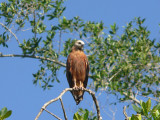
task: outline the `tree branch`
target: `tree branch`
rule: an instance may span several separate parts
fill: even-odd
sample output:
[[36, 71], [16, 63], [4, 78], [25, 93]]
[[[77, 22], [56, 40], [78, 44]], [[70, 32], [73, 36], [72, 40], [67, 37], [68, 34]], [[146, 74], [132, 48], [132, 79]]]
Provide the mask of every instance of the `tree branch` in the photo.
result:
[[63, 111], [65, 120], [67, 120], [67, 118], [64, 107], [63, 102], [61, 97], [60, 100]]
[[[39, 56], [27, 55], [11, 54], [3, 55], [0, 51], [0, 57], [20, 57], [25, 58], [23, 57], [28, 58], [32, 58], [37, 59], [50, 61], [55, 63], [63, 67], [66, 67], [66, 64], [62, 62], [52, 59], [44, 57]], [[89, 74], [88, 76], [90, 77], [93, 76]]]
[[44, 60], [50, 61], [55, 63], [64, 67], [66, 67], [66, 64], [63, 63], [59, 61], [52, 59], [39, 56], [23, 55], [13, 54], [8, 54], [6, 55], [0, 54], [0, 57], [20, 57], [24, 58], [24, 57], [28, 58], [32, 58]]
[[[62, 91], [58, 97], [49, 101], [43, 105], [40, 111], [36, 117], [35, 120], [39, 120], [38, 119], [42, 113], [44, 109], [45, 111], [46, 109], [46, 107], [52, 103], [60, 99], [61, 101], [62, 96], [68, 91], [77, 91], [75, 89], [71, 88], [66, 88], [66, 89]], [[88, 89], [84, 88], [83, 91], [85, 91], [92, 95], [93, 100], [96, 106], [97, 112], [97, 114], [98, 120], [102, 120], [101, 116], [100, 115], [100, 111], [99, 107], [98, 102], [95, 96], [95, 93]], [[63, 106], [62, 109], [64, 110]], [[78, 90], [80, 90], [79, 88]], [[66, 117], [65, 119], [67, 119]], [[65, 112], [64, 113], [65, 115]]]
[[19, 45], [20, 43], [17, 37], [11, 30], [12, 29], [10, 29], [2, 23], [0, 23], [0, 25], [1, 25], [11, 33], [15, 38], [18, 43]]
[[140, 101], [135, 98], [134, 96], [130, 96], [125, 92], [123, 92], [123, 96], [124, 95], [128, 97], [136, 103], [140, 105]]
[[[55, 63], [61, 66], [66, 67], [66, 64], [59, 61], [57, 61], [53, 59], [43, 57], [39, 56], [22, 55], [14, 54], [3, 55], [1, 52], [0, 57], [23, 57], [21, 58], [25, 57], [28, 58], [32, 58], [44, 60], [50, 61]], [[136, 98], [132, 96], [128, 96], [129, 95], [125, 92], [123, 92], [124, 95], [129, 97], [129, 98], [138, 104], [140, 104], [140, 101], [136, 99]], [[109, 82], [122, 70], [120, 69], [119, 71], [112, 76], [109, 80]], [[106, 91], [107, 86], [105, 89]], [[88, 76], [91, 77], [91, 75]]]
[[[135, 102], [140, 105], [140, 101], [135, 98], [134, 96], [130, 96], [125, 92], [123, 92], [123, 96], [124, 95], [128, 97]], [[110, 81], [119, 73], [120, 73], [122, 69], [123, 68], [119, 69], [117, 73], [116, 73], [110, 78], [109, 79], [106, 86], [104, 90], [106, 90]]]
[[123, 111], [124, 117], [125, 115], [125, 120], [128, 120], [128, 116], [126, 112], [126, 106], [124, 106]]
[[61, 119], [57, 116], [46, 109], [44, 109], [44, 110], [59, 120], [63, 120]]
[[117, 71], [119, 72], [116, 72], [113, 76], [109, 78], [107, 84], [106, 82], [106, 86], [104, 90], [107, 90], [109, 82], [119, 73], [121, 72], [122, 68]]
[[155, 98], [150, 97], [140, 94], [137, 95], [145, 97], [149, 99], [149, 98], [160, 103], [160, 100], [159, 100]]

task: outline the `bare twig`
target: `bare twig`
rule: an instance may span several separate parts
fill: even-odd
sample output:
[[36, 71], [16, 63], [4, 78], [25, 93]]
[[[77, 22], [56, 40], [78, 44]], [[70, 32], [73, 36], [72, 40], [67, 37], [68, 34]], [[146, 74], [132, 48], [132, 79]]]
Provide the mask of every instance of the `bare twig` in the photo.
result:
[[30, 30], [33, 28], [29, 28], [25, 29], [20, 30], [22, 31], [25, 31]]
[[29, 58], [33, 58], [37, 59], [50, 61], [55, 63], [64, 67], [67, 65], [59, 61], [52, 59], [39, 56], [35, 56], [25, 55], [11, 54], [7, 54], [7, 55], [0, 54], [0, 57], [20, 57], [25, 58], [23, 57]]
[[126, 112], [126, 107], [125, 105], [123, 109], [123, 113], [125, 116], [125, 120], [129, 120]]
[[44, 109], [44, 110], [59, 120], [63, 120], [61, 119], [57, 116], [46, 109]]
[[121, 72], [122, 69], [119, 69], [117, 73], [115, 73], [111, 78], [110, 77], [108, 81], [110, 82], [119, 72]]
[[136, 103], [140, 105], [140, 101], [135, 98], [134, 96], [130, 96], [125, 92], [123, 92], [123, 96], [124, 95], [128, 97]]
[[67, 118], [64, 107], [63, 102], [61, 97], [60, 100], [63, 111], [65, 120], [67, 120]]
[[2, 23], [0, 23], [0, 25], [1, 25], [11, 33], [15, 38], [18, 43], [19, 45], [20, 43], [17, 37], [11, 30], [12, 29], [10, 29]]
[[105, 91], [107, 88], [109, 83], [117, 74], [121, 72], [122, 68], [117, 71], [119, 72], [116, 72], [113, 76], [109, 78], [108, 82], [106, 84]]
[[[66, 88], [66, 89], [62, 91], [60, 95], [56, 98], [51, 100], [44, 104], [37, 116], [36, 116], [35, 120], [38, 120], [39, 116], [42, 114], [43, 110], [45, 110], [47, 106], [56, 101], [60, 99], [61, 101], [62, 96], [68, 91], [75, 91], [75, 89], [71, 88]], [[95, 93], [88, 89], [85, 89], [84, 87], [83, 91], [85, 91], [92, 95], [93, 100], [96, 106], [97, 112], [97, 114], [98, 120], [101, 120], [102, 119], [100, 115], [100, 111], [99, 107], [98, 102], [95, 96]]]
[[155, 98], [149, 97], [141, 94], [137, 94], [144, 97], [149, 98], [160, 103], [160, 100], [159, 100]]
[[[100, 111], [99, 107], [98, 102], [95, 96], [95, 93], [90, 90], [86, 92], [89, 92], [91, 94], [96, 106], [97, 112], [98, 120], [101, 120], [102, 119], [100, 115]], [[87, 89], [86, 88], [86, 90], [87, 90]]]

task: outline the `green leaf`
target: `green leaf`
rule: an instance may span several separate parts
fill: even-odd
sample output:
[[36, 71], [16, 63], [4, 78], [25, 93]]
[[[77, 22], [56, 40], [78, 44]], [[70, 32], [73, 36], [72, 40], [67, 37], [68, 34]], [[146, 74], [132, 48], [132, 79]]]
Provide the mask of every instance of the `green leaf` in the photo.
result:
[[142, 102], [142, 106], [141, 106], [143, 110], [143, 114], [146, 116], [148, 116], [147, 107], [146, 103], [144, 102]]
[[4, 116], [7, 112], [7, 108], [5, 107], [3, 108], [2, 108], [1, 112], [1, 116]]
[[11, 117], [12, 111], [11, 110], [7, 111], [7, 113], [2, 117], [4, 118], [8, 118], [10, 115]]
[[155, 112], [155, 117], [158, 117], [160, 114], [160, 113], [157, 109]]
[[138, 120], [142, 120], [141, 114], [138, 114]]
[[158, 105], [154, 106], [151, 112], [152, 116], [153, 116], [154, 120], [156, 120], [160, 118], [160, 102]]
[[141, 113], [142, 109], [139, 107], [133, 104], [132, 105], [133, 109], [138, 113]]
[[87, 110], [85, 114], [84, 113], [84, 117], [83, 120], [88, 120], [89, 115], [89, 111]]
[[157, 104], [159, 105], [154, 106], [152, 110], [153, 111], [160, 110], [160, 103]]
[[131, 120], [142, 120], [141, 115], [142, 114], [138, 114], [136, 115], [132, 114]]
[[12, 113], [12, 111], [10, 109], [8, 112], [6, 107], [5, 107], [1, 109], [0, 114], [0, 120], [4, 120], [4, 119], [9, 117]]
[[78, 112], [74, 114], [73, 119], [74, 120], [82, 120], [82, 118], [79, 114]]
[[150, 111], [151, 107], [151, 102], [150, 97], [146, 103], [146, 107], [147, 113]]
[[53, 85], [48, 85], [48, 87], [53, 87]]
[[131, 120], [138, 120], [138, 119], [136, 115], [132, 115]]

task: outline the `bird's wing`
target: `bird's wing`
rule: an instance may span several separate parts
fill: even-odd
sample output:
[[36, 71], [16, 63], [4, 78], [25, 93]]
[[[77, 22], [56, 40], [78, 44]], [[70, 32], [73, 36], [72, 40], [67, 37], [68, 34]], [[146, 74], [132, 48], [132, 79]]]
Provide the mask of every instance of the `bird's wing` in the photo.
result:
[[89, 69], [89, 65], [87, 57], [85, 60], [86, 66], [85, 64], [86, 70], [86, 76], [84, 82], [84, 88], [88, 87], [87, 86], [88, 81]]
[[73, 85], [72, 79], [72, 75], [71, 71], [72, 61], [71, 56], [69, 55], [67, 60], [66, 67], [66, 74], [68, 82], [70, 87], [72, 88], [74, 84]]

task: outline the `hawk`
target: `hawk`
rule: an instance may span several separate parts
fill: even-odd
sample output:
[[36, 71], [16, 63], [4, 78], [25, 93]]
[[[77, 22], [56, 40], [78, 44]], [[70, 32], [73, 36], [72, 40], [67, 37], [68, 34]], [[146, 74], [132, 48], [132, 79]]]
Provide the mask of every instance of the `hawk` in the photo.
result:
[[[89, 65], [87, 57], [83, 51], [84, 42], [80, 40], [77, 40], [72, 48], [71, 52], [68, 57], [66, 65], [66, 74], [67, 78], [70, 88], [74, 88], [75, 90], [77, 91], [73, 91], [71, 92], [75, 100], [77, 105], [79, 104], [82, 99], [83, 101], [83, 95], [84, 93], [83, 88], [86, 88], [88, 80], [89, 70]], [[75, 89], [79, 89], [79, 88], [82, 90], [77, 90]]]

